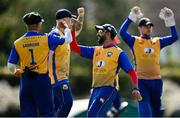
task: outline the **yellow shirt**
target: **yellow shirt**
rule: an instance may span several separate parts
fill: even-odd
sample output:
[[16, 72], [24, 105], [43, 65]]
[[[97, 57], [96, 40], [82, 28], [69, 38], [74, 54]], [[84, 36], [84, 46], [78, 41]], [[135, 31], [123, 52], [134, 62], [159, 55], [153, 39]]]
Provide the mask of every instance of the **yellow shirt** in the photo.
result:
[[160, 73], [160, 43], [159, 38], [153, 38], [149, 40], [144, 39], [140, 37], [136, 37], [136, 39], [133, 47], [134, 51], [135, 59], [136, 63], [136, 67], [137, 73], [139, 79], [157, 79], [161, 78]]
[[[118, 65], [118, 60], [119, 56], [122, 51], [120, 48], [112, 47], [110, 48], [96, 47], [94, 52], [93, 59], [93, 78], [92, 87], [110, 86], [115, 87], [117, 88], [115, 89], [119, 89], [119, 80], [118, 73], [116, 73], [116, 72]], [[116, 82], [116, 86], [115, 84]]]
[[[63, 80], [67, 80], [69, 78], [69, 74], [70, 60], [70, 48], [69, 44], [62, 44], [64, 45], [59, 45], [56, 49], [54, 53], [52, 63], [52, 67], [50, 67], [49, 74], [49, 75], [51, 79], [51, 83], [52, 85], [57, 83]], [[65, 35], [64, 34], [56, 29], [56, 30], [59, 34], [61, 36]]]
[[38, 72], [39, 74], [43, 74], [47, 73], [48, 57], [49, 48], [48, 45], [48, 36], [46, 35], [42, 36], [36, 36], [22, 37], [17, 40], [14, 42], [15, 48], [19, 56], [20, 63], [20, 67], [22, 74], [24, 70], [26, 66], [27, 67], [31, 69], [33, 69], [34, 72]]

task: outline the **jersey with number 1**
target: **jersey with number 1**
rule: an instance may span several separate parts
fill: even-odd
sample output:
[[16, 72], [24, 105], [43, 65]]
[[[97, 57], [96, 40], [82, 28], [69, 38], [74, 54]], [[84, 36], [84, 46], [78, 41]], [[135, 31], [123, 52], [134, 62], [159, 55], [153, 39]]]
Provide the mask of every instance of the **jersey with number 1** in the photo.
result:
[[44, 74], [47, 73], [48, 57], [49, 48], [48, 45], [48, 36], [46, 35], [38, 35], [36, 36], [29, 36], [27, 37], [23, 36], [17, 40], [15, 41], [14, 45], [17, 52], [19, 56], [20, 63], [20, 67], [22, 74], [25, 67], [27, 67], [40, 74]]

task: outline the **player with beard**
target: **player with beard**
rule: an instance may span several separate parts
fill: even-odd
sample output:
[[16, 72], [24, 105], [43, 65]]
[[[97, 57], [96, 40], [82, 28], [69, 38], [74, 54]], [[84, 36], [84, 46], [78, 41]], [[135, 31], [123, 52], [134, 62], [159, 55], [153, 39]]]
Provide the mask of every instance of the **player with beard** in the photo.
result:
[[74, 31], [72, 34], [73, 38], [73, 40], [71, 44], [70, 43], [71, 50], [83, 57], [93, 60], [93, 70], [92, 91], [88, 107], [88, 111], [87, 116], [90, 117], [105, 117], [107, 112], [110, 108], [118, 93], [119, 84], [118, 79], [119, 79], [118, 75], [120, 68], [121, 68], [131, 76], [132, 81], [134, 85], [133, 94], [137, 100], [141, 100], [141, 96], [137, 87], [137, 83], [138, 83], [136, 74], [126, 54], [122, 49], [117, 46], [118, 42], [116, 37], [117, 33], [114, 27], [110, 24], [105, 24], [101, 26], [100, 25], [96, 25], [95, 27], [97, 31], [98, 42], [100, 46], [84, 46], [77, 44]]

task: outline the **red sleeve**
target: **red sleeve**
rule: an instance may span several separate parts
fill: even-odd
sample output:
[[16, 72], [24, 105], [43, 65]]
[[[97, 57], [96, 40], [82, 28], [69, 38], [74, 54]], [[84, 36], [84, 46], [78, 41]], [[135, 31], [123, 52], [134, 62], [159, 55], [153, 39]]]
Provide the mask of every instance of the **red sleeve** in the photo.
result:
[[133, 70], [129, 70], [128, 73], [131, 77], [131, 79], [133, 83], [133, 84], [137, 84], [138, 83], [138, 79], [135, 71]]
[[76, 39], [75, 35], [75, 31], [72, 31], [72, 37], [73, 39], [71, 43], [70, 42], [70, 46], [71, 50], [79, 54], [80, 54], [80, 47], [77, 42]]

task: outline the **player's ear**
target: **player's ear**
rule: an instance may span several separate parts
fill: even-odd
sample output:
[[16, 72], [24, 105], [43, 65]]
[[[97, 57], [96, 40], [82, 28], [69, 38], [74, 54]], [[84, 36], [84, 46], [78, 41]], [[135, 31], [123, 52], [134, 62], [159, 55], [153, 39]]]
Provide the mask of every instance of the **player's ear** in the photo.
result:
[[139, 27], [138, 25], [138, 31], [141, 32], [141, 28], [143, 27]]
[[111, 34], [110, 32], [107, 32], [108, 37], [112, 39]]

